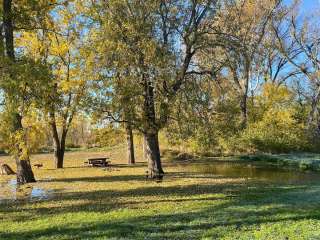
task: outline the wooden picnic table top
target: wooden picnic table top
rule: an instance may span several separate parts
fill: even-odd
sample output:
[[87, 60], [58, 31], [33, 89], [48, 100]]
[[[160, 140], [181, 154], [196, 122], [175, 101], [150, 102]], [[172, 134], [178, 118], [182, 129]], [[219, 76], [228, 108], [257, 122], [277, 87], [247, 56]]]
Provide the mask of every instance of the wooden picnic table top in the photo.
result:
[[104, 161], [110, 158], [106, 157], [98, 157], [96, 158], [88, 158], [89, 161], [102, 160], [103, 161], [104, 159]]

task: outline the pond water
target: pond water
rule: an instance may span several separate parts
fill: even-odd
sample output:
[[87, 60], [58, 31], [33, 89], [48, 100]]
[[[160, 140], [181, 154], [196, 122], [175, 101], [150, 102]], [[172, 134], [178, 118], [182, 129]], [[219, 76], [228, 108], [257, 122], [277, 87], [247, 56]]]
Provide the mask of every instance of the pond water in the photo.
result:
[[[232, 162], [222, 162], [216, 161], [210, 163], [206, 162], [177, 164], [181, 171], [181, 172], [195, 174], [204, 174], [210, 176], [216, 177], [239, 178], [243, 178], [249, 180], [260, 180], [266, 182], [281, 184], [303, 184], [320, 183], [320, 172], [311, 172], [289, 169], [285, 169], [267, 166], [244, 163]], [[13, 201], [38, 201], [52, 198], [55, 193], [53, 190], [41, 188], [41, 183], [29, 184], [21, 186], [18, 185], [15, 179], [3, 177], [0, 182], [0, 202]], [[49, 180], [41, 180], [45, 182]]]
[[17, 183], [16, 179], [7, 179], [9, 180], [0, 182], [0, 202], [9, 201], [22, 200], [31, 201], [35, 201], [47, 199], [51, 197], [53, 193], [53, 191], [43, 189], [37, 186], [37, 184], [31, 185], [31, 184], [20, 186]]
[[249, 164], [245, 163], [225, 162], [219, 162], [215, 161], [217, 162], [196, 164], [180, 165], [184, 170], [194, 173], [206, 174], [234, 178], [243, 178], [248, 179], [261, 180], [270, 182], [274, 182], [286, 184], [304, 184], [320, 182], [320, 172], [310, 172], [299, 170], [287, 169], [283, 169], [269, 166], [265, 166]]

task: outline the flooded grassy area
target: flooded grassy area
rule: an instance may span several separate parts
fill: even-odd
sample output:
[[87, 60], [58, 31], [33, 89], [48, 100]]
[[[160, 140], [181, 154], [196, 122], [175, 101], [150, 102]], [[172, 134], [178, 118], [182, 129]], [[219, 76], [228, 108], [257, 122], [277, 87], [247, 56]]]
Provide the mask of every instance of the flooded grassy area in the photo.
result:
[[[134, 166], [126, 166], [125, 151], [118, 150], [111, 153], [93, 152], [77, 152], [67, 153], [65, 169], [57, 170], [53, 169], [52, 156], [44, 154], [33, 156], [32, 163], [42, 163], [44, 167], [34, 170], [38, 182], [21, 187], [16, 186], [13, 176], [0, 176], [0, 239], [167, 239], [320, 239], [320, 174], [309, 172], [281, 170], [274, 168], [267, 168], [250, 164], [213, 163], [208, 160], [178, 163], [171, 161], [164, 162], [166, 174], [164, 181], [159, 183], [145, 180], [146, 163], [142, 162], [138, 151], [138, 163]], [[113, 166], [109, 168], [91, 168], [83, 165], [87, 157], [110, 156]], [[13, 161], [5, 157], [0, 158], [13, 167]]]

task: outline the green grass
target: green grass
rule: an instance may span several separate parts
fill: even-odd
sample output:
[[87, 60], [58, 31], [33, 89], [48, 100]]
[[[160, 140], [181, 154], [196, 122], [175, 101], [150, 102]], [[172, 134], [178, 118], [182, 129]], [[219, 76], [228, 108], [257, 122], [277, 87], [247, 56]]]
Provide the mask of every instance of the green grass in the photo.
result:
[[[10, 194], [0, 196], [0, 239], [136, 239], [320, 239], [320, 183], [311, 184], [283, 185], [238, 178], [229, 178], [207, 174], [192, 173], [187, 171], [184, 167], [178, 167], [171, 161], [165, 164], [166, 175], [164, 181], [160, 183], [145, 181], [144, 174], [146, 164], [140, 160], [140, 155], [138, 151], [138, 162], [136, 166], [126, 166], [125, 161], [125, 151], [110, 153], [78, 152], [66, 153], [66, 168], [61, 170], [53, 170], [51, 155], [44, 154], [33, 156], [33, 163], [40, 162], [44, 164], [43, 169], [35, 169], [35, 175], [39, 181], [31, 186], [50, 190], [49, 199], [28, 201], [31, 189], [26, 186], [19, 192], [17, 201], [9, 201]], [[87, 157], [104, 155], [111, 155], [114, 166], [111, 171], [104, 171], [99, 168], [89, 168], [82, 166], [84, 161]], [[13, 166], [12, 159], [0, 158], [6, 162]], [[0, 176], [0, 182], [8, 181], [9, 177]]]

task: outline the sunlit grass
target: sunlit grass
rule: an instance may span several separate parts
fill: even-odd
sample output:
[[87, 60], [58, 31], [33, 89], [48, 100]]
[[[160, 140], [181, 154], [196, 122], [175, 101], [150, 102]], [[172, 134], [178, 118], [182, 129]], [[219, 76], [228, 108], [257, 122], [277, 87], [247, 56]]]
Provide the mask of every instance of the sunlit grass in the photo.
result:
[[[185, 167], [179, 167], [171, 162], [165, 164], [166, 177], [162, 183], [146, 181], [144, 176], [146, 165], [141, 159], [141, 152], [137, 153], [137, 165], [127, 167], [125, 149], [118, 149], [111, 152], [71, 152], [66, 155], [65, 169], [53, 170], [52, 156], [45, 154], [37, 155], [32, 158], [32, 163], [44, 163], [44, 168], [34, 169], [38, 182], [24, 187], [18, 196], [18, 200], [12, 202], [9, 191], [7, 196], [1, 196], [0, 209], [0, 239], [139, 239], [320, 239], [320, 185], [281, 185], [242, 179], [187, 172]], [[113, 166], [109, 169], [87, 167], [83, 164], [87, 157], [110, 156]], [[48, 199], [30, 199], [30, 187], [48, 190]], [[10, 177], [0, 176], [0, 182], [8, 181]], [[1, 158], [12, 166], [14, 162], [8, 158]]]

